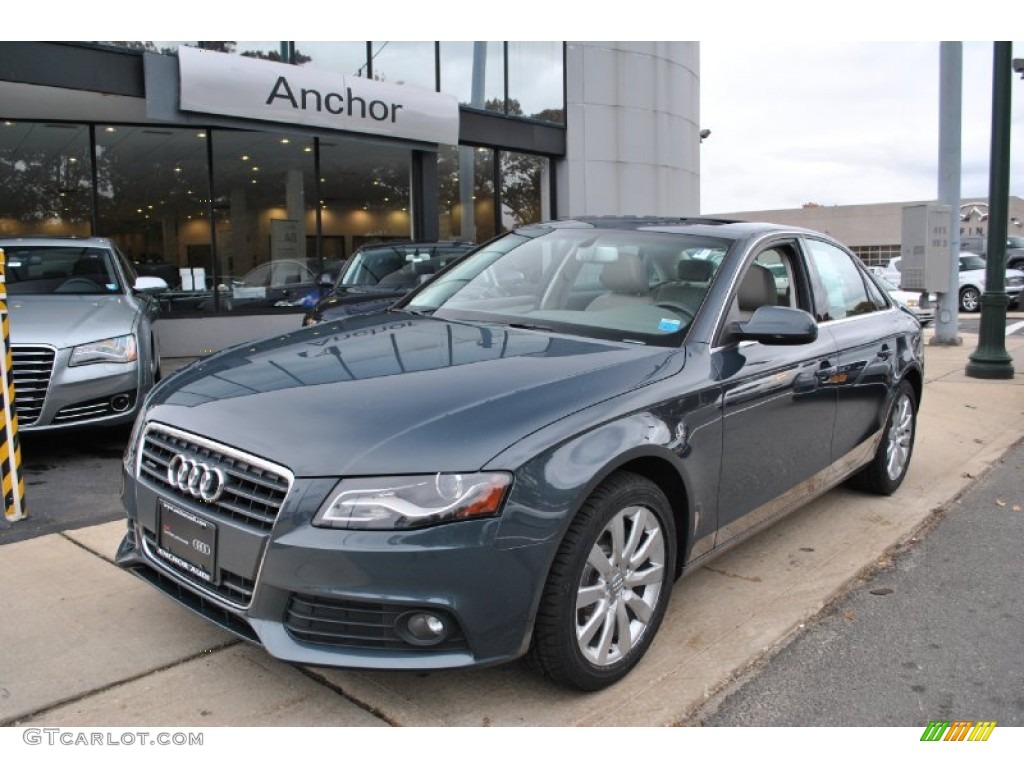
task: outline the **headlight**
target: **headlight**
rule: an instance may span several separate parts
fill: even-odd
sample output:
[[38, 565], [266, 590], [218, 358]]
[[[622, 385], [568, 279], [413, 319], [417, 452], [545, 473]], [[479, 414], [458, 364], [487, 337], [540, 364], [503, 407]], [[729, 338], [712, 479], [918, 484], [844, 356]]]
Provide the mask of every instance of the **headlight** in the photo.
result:
[[442, 523], [497, 515], [512, 479], [508, 473], [493, 472], [489, 473], [442, 473], [426, 476], [401, 476], [347, 479], [340, 481], [321, 506], [313, 521], [314, 526], [366, 530], [392, 530], [416, 528]]
[[143, 407], [139, 412], [134, 423], [123, 457], [123, 463], [124, 467], [129, 474], [134, 476], [135, 470], [135, 461], [137, 453], [138, 445], [146, 418], [145, 408]]
[[136, 360], [138, 355], [136, 340], [133, 334], [100, 340], [77, 346], [73, 349], [68, 366], [78, 366], [99, 363], [128, 363]]

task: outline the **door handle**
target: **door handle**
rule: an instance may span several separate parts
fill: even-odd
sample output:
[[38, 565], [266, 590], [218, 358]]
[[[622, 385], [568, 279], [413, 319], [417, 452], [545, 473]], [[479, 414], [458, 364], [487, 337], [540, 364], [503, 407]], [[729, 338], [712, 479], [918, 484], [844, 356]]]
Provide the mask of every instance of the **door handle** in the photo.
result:
[[831, 361], [823, 360], [819, 365], [819, 369], [816, 373], [816, 379], [821, 383], [827, 383], [836, 371], [836, 368], [831, 363]]

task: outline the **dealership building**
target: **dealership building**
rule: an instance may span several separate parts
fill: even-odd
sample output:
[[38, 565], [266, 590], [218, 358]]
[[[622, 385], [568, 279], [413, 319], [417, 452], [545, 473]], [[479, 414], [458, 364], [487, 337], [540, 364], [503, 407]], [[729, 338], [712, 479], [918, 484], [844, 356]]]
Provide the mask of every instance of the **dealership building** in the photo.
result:
[[[937, 202], [931, 200], [831, 206], [808, 204], [798, 209], [784, 209], [720, 213], [715, 215], [751, 221], [767, 221], [809, 228], [830, 234], [845, 244], [869, 266], [885, 266], [890, 259], [900, 257], [904, 208]], [[963, 237], [988, 237], [989, 207], [987, 198], [964, 198], [959, 207], [959, 234]], [[1024, 198], [1009, 196], [1007, 211], [1007, 232], [1010, 237], [1024, 236]]]
[[[282, 267], [298, 262], [326, 272], [363, 244], [409, 239], [483, 241], [506, 229], [550, 218], [612, 214], [695, 215], [699, 213], [699, 50], [697, 42], [472, 42], [132, 41], [87, 43], [0, 42], [0, 237], [67, 235], [110, 237], [141, 269], [169, 276], [172, 286], [158, 328], [164, 356], [193, 356], [267, 333], [298, 327], [301, 307], [227, 301], [239, 279], [266, 264], [279, 265], [283, 281], [297, 278]], [[174, 301], [206, 292], [208, 301]]]

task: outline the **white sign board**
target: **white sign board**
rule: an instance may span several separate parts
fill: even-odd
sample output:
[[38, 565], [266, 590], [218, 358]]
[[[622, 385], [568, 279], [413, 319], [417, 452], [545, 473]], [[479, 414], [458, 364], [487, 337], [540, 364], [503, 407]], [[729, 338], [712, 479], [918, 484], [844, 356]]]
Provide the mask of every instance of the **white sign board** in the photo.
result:
[[294, 220], [272, 219], [270, 223], [271, 235], [271, 260], [288, 259], [304, 259], [305, 254], [299, 252], [299, 222]]
[[178, 50], [180, 77], [180, 110], [357, 132], [443, 144], [458, 144], [458, 100], [453, 96], [410, 86], [398, 85], [316, 69], [182, 46]]

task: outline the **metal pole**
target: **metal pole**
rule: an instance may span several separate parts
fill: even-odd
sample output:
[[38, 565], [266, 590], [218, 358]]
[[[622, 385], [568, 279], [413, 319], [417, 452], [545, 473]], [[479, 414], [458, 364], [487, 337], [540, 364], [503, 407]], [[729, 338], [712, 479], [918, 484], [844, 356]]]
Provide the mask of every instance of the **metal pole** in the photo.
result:
[[962, 42], [940, 42], [939, 169], [938, 190], [940, 203], [950, 206], [950, 234], [949, 291], [939, 294], [934, 335], [930, 343], [938, 345], [962, 345], [962, 338], [958, 336], [958, 314], [959, 308], [958, 281], [958, 256], [960, 248], [959, 222], [961, 166], [962, 102]]
[[986, 288], [981, 301], [981, 320], [978, 349], [970, 356], [965, 375], [976, 378], [995, 379], [1014, 378], [1014, 369], [1005, 345], [1006, 317], [1008, 298], [1005, 292], [1005, 261], [1009, 196], [1012, 42], [994, 43], [991, 159], [990, 164], [989, 219], [986, 265]]

